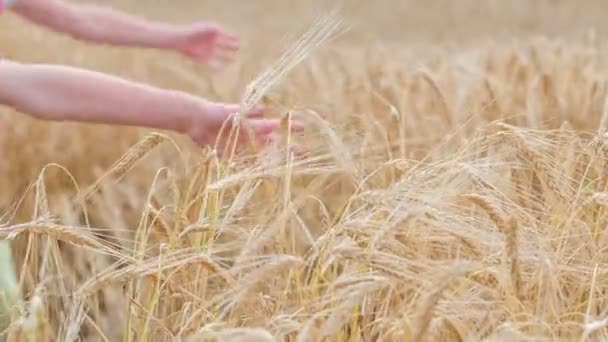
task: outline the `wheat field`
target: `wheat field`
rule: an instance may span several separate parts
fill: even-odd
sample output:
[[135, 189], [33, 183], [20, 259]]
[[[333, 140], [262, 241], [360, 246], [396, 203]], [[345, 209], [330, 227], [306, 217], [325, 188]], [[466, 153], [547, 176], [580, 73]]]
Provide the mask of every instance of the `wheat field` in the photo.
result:
[[[608, 5], [600, 0], [545, 0], [475, 1], [351, 0], [337, 12], [341, 27], [271, 86], [262, 98], [272, 116], [294, 115], [307, 122], [304, 134], [284, 136], [279, 144], [249, 155], [219, 160], [209, 149], [196, 148], [185, 137], [133, 128], [38, 121], [5, 108], [0, 109], [0, 238], [10, 242], [18, 300], [2, 312], [2, 337], [9, 341], [565, 341], [600, 341], [608, 339], [608, 171], [608, 26], [603, 17]], [[3, 55], [19, 61], [65, 63], [225, 101], [240, 101], [254, 79], [276, 66], [281, 56], [335, 5], [330, 1], [113, 0], [105, 2], [134, 14], [171, 22], [211, 18], [238, 32], [244, 44], [237, 63], [216, 71], [165, 52], [93, 46], [41, 29], [8, 14], [0, 18], [0, 45]], [[308, 149], [304, 156], [292, 156], [285, 146], [294, 141]], [[10, 278], [11, 271], [3, 268], [1, 278]]]

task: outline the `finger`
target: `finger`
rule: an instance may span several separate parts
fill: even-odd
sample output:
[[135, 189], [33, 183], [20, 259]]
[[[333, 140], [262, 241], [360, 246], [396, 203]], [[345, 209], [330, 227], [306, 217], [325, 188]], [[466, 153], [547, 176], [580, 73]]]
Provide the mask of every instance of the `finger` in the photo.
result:
[[310, 150], [299, 144], [293, 144], [289, 146], [288, 147], [288, 151], [294, 154], [294, 156], [299, 157], [303, 157], [309, 154]]
[[[267, 139], [277, 139], [277, 132], [281, 126], [281, 120], [275, 119], [255, 119], [248, 121], [247, 125], [255, 134], [262, 143], [268, 143]], [[290, 132], [292, 133], [301, 132], [305, 129], [303, 123], [295, 121], [290, 124]]]
[[222, 49], [224, 49], [232, 51], [238, 50], [240, 48], [240, 44], [238, 40], [239, 39], [234, 39], [223, 37], [217, 40], [216, 46]]
[[240, 45], [238, 43], [222, 42], [217, 42], [215, 45], [216, 48], [221, 51], [227, 51], [233, 53], [237, 52], [240, 49]]
[[298, 120], [290, 120], [289, 124], [288, 122], [288, 126], [291, 130], [290, 131], [294, 133], [297, 133], [302, 132], [305, 130], [305, 126], [304, 123]]
[[230, 44], [223, 43], [217, 42], [219, 43], [215, 44], [215, 49], [214, 54], [218, 55], [233, 56], [239, 53], [239, 46]]
[[[287, 151], [294, 154], [295, 157], [301, 157], [306, 156], [311, 151], [303, 146], [304, 145], [298, 144], [291, 144], [287, 146]], [[280, 138], [278, 134], [274, 133], [272, 133], [264, 138], [261, 142], [267, 146], [272, 145], [273, 145], [280, 141]]]
[[[245, 118], [255, 118], [262, 117], [265, 113], [265, 106], [260, 104], [255, 106], [245, 113]], [[232, 103], [220, 103], [220, 106], [223, 108], [222, 111], [228, 114], [233, 114], [240, 113], [241, 109], [241, 105]]]
[[277, 130], [280, 126], [280, 121], [275, 119], [256, 119], [249, 121], [248, 126], [259, 136], [264, 136], [272, 133]]
[[242, 123], [239, 128], [238, 138], [237, 139], [239, 144], [247, 143], [253, 139], [253, 140], [263, 144], [269, 135], [271, 134], [280, 127], [280, 123], [278, 120], [258, 119], [254, 119], [252, 120], [248, 120]]
[[227, 51], [217, 50], [219, 51], [216, 51], [213, 57], [215, 60], [219, 60], [223, 63], [231, 63], [235, 61], [236, 59], [236, 53]]
[[236, 54], [234, 53], [228, 53], [220, 51], [216, 51], [213, 56], [211, 56], [207, 62], [208, 65], [212, 63], [217, 63], [215, 64], [222, 65], [231, 64], [235, 62], [236, 60]]
[[[237, 114], [241, 113], [241, 108], [240, 104], [226, 103], [219, 103], [217, 104], [220, 108], [220, 112], [219, 115], [223, 115], [227, 117], [227, 119], [232, 120]], [[244, 117], [248, 119], [259, 119], [264, 117], [265, 113], [265, 106], [260, 104], [261, 105], [257, 105], [245, 113]]]
[[237, 114], [240, 112], [240, 106], [239, 104], [227, 103], [218, 103], [218, 104], [221, 109], [221, 114], [228, 116], [232, 115]]
[[[253, 118], [252, 120], [248, 120], [245, 124], [246, 128], [252, 130], [255, 135], [259, 137], [263, 141], [269, 135], [273, 134], [281, 128], [281, 120], [277, 119], [259, 119]], [[291, 133], [295, 133], [302, 132], [305, 128], [303, 123], [298, 121], [292, 121], [289, 126]]]
[[239, 38], [237, 34], [233, 33], [234, 32], [223, 31], [221, 35], [221, 37], [224, 41], [225, 40], [237, 43], [239, 42]]
[[246, 116], [249, 118], [263, 118], [265, 113], [265, 106], [260, 104], [258, 105], [257, 105], [248, 112]]

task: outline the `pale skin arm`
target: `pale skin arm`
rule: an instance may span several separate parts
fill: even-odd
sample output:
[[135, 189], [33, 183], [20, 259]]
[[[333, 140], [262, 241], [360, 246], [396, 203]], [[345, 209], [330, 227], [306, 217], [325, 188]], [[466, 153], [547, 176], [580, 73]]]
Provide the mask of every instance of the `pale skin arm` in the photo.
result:
[[32, 22], [60, 33], [66, 34], [80, 40], [111, 45], [173, 50], [199, 61], [209, 62], [214, 55], [225, 61], [232, 61], [233, 53], [238, 50], [239, 44], [237, 36], [212, 23], [201, 22], [190, 25], [174, 25], [146, 20], [113, 9], [109, 7], [90, 4], [75, 4], [61, 0], [18, 0], [12, 8], [14, 12]]
[[29, 65], [6, 61], [0, 61], [0, 103], [37, 118], [52, 121], [69, 121], [126, 125], [170, 130], [182, 133], [186, 133], [192, 122], [192, 115], [204, 111], [205, 105], [204, 101], [183, 93], [164, 90], [128, 81], [115, 77], [95, 72], [82, 70], [64, 66], [44, 65]]
[[[188, 135], [194, 142], [202, 146], [215, 144], [222, 127], [226, 121], [229, 130], [232, 116], [239, 112], [239, 105], [213, 102], [187, 93], [153, 87], [100, 73], [63, 66], [22, 64], [0, 59], [0, 105], [8, 106], [18, 111], [39, 119], [53, 121], [65, 121], [145, 127], [155, 129], [168, 130]], [[280, 125], [280, 120], [263, 118], [263, 108], [259, 107], [245, 114], [245, 122], [252, 130], [256, 139], [263, 143], [268, 140]], [[302, 130], [300, 122], [294, 122], [291, 126], [296, 130]], [[247, 143], [247, 135], [243, 134], [240, 143]], [[223, 143], [223, 135], [220, 139], [220, 147]]]
[[107, 7], [103, 7], [91, 4], [74, 4], [59, 0], [19, 0], [11, 9], [16, 13], [33, 22], [51, 29], [57, 32], [68, 34], [76, 38], [98, 43], [102, 43], [160, 48], [169, 48], [179, 34], [179, 28], [168, 25], [150, 22], [140, 18], [136, 18]]

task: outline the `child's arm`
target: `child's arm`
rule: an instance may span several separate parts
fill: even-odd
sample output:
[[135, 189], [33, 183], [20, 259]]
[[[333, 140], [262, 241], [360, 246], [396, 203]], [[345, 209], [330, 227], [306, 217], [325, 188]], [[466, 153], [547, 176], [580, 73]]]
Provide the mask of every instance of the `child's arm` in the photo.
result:
[[[161, 89], [132, 82], [108, 75], [68, 67], [47, 65], [29, 65], [0, 60], [0, 104], [7, 105], [21, 112], [43, 120], [85, 122], [136, 126], [175, 131], [189, 136], [196, 142], [202, 145], [213, 144], [224, 122], [240, 109], [238, 105], [217, 103], [181, 92]], [[264, 139], [280, 126], [278, 120], [259, 118], [263, 114], [260, 108], [248, 114], [250, 118], [249, 124], [260, 139]]]
[[175, 26], [167, 24], [148, 21], [142, 18], [137, 18], [107, 7], [103, 7], [90, 4], [74, 4], [61, 0], [18, 0], [11, 8], [19, 15], [31, 21], [49, 28], [55, 31], [67, 34], [75, 38], [96, 43], [170, 50], [174, 50], [199, 60], [207, 62], [216, 54], [225, 61], [232, 58], [231, 54], [239, 48], [238, 39], [235, 35], [226, 32], [219, 26], [208, 23], [202, 23], [189, 26]]
[[54, 121], [71, 121], [128, 125], [171, 130], [183, 133], [189, 128], [193, 114], [203, 112], [204, 104], [200, 99], [180, 93], [162, 90], [94, 72], [59, 66], [21, 64], [3, 60], [0, 64], [0, 103], [37, 118]]

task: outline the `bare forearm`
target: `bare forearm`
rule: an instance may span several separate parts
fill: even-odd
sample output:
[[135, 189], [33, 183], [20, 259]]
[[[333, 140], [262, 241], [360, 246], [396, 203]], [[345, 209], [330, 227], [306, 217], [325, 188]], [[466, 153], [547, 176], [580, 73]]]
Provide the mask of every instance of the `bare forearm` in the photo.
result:
[[62, 33], [68, 34], [78, 39], [99, 43], [157, 48], [170, 48], [179, 34], [179, 28], [168, 24], [155, 23], [114, 10], [110, 8], [87, 4], [73, 4], [60, 0], [23, 0], [14, 7], [17, 13], [34, 22]]
[[202, 100], [184, 93], [165, 90], [136, 83], [99, 73], [60, 66], [42, 65], [26, 65], [4, 61], [0, 63], [0, 103], [11, 107], [26, 114], [43, 119], [57, 121], [71, 121], [126, 125], [172, 130], [182, 133], [188, 130], [191, 122], [192, 113], [200, 112], [205, 106]]

